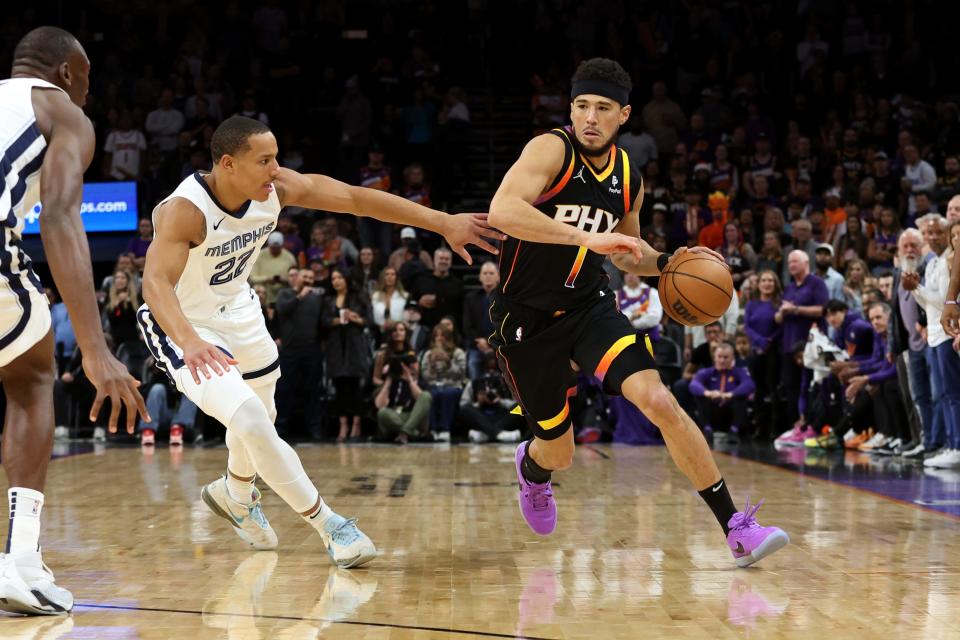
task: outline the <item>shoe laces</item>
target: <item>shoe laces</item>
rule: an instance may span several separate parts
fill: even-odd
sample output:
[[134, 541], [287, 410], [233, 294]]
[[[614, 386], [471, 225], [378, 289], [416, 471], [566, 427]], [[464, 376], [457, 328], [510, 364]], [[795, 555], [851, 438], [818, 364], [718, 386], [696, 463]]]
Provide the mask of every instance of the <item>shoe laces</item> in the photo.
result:
[[334, 527], [328, 533], [332, 541], [338, 545], [347, 546], [355, 542], [361, 538], [361, 534], [356, 525], [358, 518], [345, 519]]
[[529, 487], [530, 497], [534, 510], [541, 511], [548, 508], [550, 499], [552, 498], [552, 489], [549, 483], [545, 483], [541, 485], [531, 483], [527, 486]]
[[738, 512], [733, 515], [731, 519], [731, 529], [742, 529], [759, 527], [755, 517], [757, 512], [763, 504], [763, 499], [751, 507], [749, 498], [747, 498], [746, 505], [743, 512]]
[[261, 528], [265, 529], [269, 527], [268, 522], [263, 512], [260, 501], [260, 499], [248, 507], [249, 511], [249, 517], [257, 523]]

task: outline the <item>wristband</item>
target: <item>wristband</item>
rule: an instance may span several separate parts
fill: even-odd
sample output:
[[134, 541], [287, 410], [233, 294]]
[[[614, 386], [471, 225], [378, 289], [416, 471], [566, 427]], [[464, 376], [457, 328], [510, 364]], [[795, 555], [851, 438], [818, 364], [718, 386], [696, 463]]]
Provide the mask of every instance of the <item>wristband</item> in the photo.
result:
[[665, 253], [660, 253], [657, 259], [657, 265], [658, 271], [662, 273], [666, 266], [670, 258], [670, 255]]
[[943, 303], [946, 305], [958, 305], [958, 301], [956, 300], [947, 300]]

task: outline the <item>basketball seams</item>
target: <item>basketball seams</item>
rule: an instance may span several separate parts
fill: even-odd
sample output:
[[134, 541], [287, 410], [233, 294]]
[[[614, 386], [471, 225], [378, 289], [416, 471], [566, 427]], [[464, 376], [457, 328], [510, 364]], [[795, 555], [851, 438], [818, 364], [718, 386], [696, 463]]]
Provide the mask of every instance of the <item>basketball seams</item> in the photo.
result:
[[[680, 271], [679, 267], [689, 262], [704, 260], [720, 262], [713, 257], [695, 257], [691, 256], [663, 272], [662, 276], [670, 276], [669, 279], [663, 277], [664, 290], [659, 292], [663, 299], [665, 309], [671, 309], [674, 300], [703, 315], [713, 319], [715, 314], [708, 313], [683, 293], [677, 285], [676, 276], [680, 275], [688, 277], [703, 283], [720, 292], [726, 299], [724, 310], [730, 304], [734, 292], [732, 288], [729, 293], [722, 287], [704, 277], [690, 273], [685, 270]], [[681, 321], [681, 325], [686, 323]]]

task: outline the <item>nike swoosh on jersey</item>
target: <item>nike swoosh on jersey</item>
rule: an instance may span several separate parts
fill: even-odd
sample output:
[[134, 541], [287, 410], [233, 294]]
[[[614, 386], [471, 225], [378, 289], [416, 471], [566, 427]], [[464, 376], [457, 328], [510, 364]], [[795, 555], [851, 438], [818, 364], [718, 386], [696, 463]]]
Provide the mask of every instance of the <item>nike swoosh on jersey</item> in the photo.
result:
[[213, 227], [214, 230], [217, 230], [220, 225], [225, 219], [225, 217], [224, 216], [221, 220], [214, 224]]

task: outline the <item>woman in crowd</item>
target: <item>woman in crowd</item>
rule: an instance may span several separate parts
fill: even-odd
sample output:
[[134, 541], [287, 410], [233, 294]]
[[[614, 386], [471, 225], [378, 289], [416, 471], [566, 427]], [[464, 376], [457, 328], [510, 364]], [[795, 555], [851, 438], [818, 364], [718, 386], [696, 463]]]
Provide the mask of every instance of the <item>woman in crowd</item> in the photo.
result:
[[723, 257], [730, 268], [735, 288], [739, 286], [745, 278], [753, 273], [757, 265], [758, 259], [752, 247], [743, 240], [737, 224], [730, 222], [723, 226], [724, 241], [722, 246], [715, 248]]
[[759, 273], [757, 289], [746, 305], [744, 319], [744, 332], [749, 340], [754, 357], [751, 371], [757, 386], [754, 398], [756, 418], [755, 422], [758, 426], [758, 437], [770, 437], [771, 433], [769, 427], [780, 416], [778, 391], [781, 367], [781, 350], [782, 326], [776, 323], [774, 317], [781, 304], [782, 292], [781, 283], [776, 271], [764, 270]]
[[433, 328], [431, 346], [421, 355], [420, 368], [423, 379], [429, 387], [431, 398], [431, 428], [440, 440], [449, 440], [450, 430], [455, 418], [466, 377], [466, 354], [456, 343], [454, 332], [442, 323]]
[[362, 291], [371, 296], [377, 283], [380, 272], [380, 268], [373, 248], [369, 247], [364, 247], [359, 251], [358, 262], [351, 270], [351, 275], [353, 282], [353, 289], [357, 291]]
[[136, 317], [136, 311], [141, 304], [137, 287], [128, 272], [119, 270], [113, 274], [113, 281], [110, 286], [105, 306], [103, 310], [103, 321], [117, 347], [129, 342], [138, 343], [140, 338]]
[[848, 261], [845, 274], [845, 284], [843, 288], [844, 300], [850, 310], [858, 312], [862, 315], [863, 306], [862, 303], [862, 295], [865, 289], [865, 281], [869, 274], [865, 262], [859, 258]]
[[769, 230], [764, 233], [763, 240], [763, 244], [760, 253], [757, 258], [755, 270], [759, 271], [768, 270], [778, 273], [782, 273], [784, 262], [784, 255], [783, 250], [778, 233]]
[[866, 255], [869, 244], [869, 240], [863, 229], [863, 224], [859, 215], [848, 215], [846, 223], [846, 232], [839, 237], [835, 246], [836, 266], [838, 271], [843, 272], [846, 268], [848, 262]]
[[398, 277], [396, 270], [390, 267], [385, 267], [380, 273], [372, 295], [372, 308], [374, 324], [378, 327], [382, 335], [386, 335], [394, 324], [402, 319], [404, 309], [408, 299], [408, 295]]
[[341, 443], [349, 439], [356, 442], [361, 436], [361, 414], [363, 410], [361, 391], [370, 367], [370, 346], [364, 330], [369, 326], [369, 304], [364, 293], [352, 291], [345, 270], [335, 267], [331, 272], [331, 285], [334, 293], [326, 298], [320, 322], [326, 331], [325, 353], [327, 377], [331, 380], [335, 389], [334, 410], [339, 419], [340, 427], [337, 442]]

